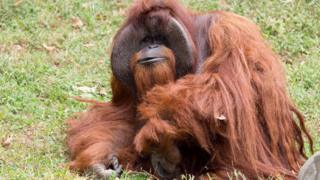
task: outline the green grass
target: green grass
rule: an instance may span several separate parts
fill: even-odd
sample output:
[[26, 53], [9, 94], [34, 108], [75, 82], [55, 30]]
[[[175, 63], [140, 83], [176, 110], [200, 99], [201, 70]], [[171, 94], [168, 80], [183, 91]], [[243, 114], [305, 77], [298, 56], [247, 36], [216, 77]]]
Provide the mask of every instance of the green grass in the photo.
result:
[[[110, 46], [112, 38], [123, 19], [126, 8], [131, 1], [107, 0], [108, 1], [96, 0], [91, 1], [83, 0], [74, 1], [56, 0], [32, 0], [28, 1], [18, 0], [1, 0], [0, 5], [0, 141], [5, 143], [0, 148], [0, 179], [74, 179], [80, 177], [65, 168], [65, 164], [68, 160], [65, 143], [65, 119], [74, 113], [85, 109], [86, 105], [69, 98], [73, 96], [79, 96], [101, 100], [110, 100], [109, 76], [110, 72], [109, 63]], [[210, 0], [183, 0], [184, 3], [193, 9], [199, 11], [218, 9], [230, 10], [250, 18], [259, 25], [275, 51], [279, 53], [286, 64], [290, 93], [306, 117], [308, 127], [311, 131], [315, 141], [316, 150], [320, 150], [320, 140], [318, 132], [320, 116], [320, 5], [318, 0], [290, 1]], [[139, 175], [129, 177], [136, 179], [146, 179]]]

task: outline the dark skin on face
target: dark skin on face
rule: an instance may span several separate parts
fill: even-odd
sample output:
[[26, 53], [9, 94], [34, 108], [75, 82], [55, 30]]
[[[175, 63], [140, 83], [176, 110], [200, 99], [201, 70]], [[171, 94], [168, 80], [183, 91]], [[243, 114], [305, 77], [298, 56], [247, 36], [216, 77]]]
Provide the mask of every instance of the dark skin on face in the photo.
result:
[[180, 162], [181, 161], [181, 157], [179, 149], [174, 145], [173, 145], [166, 150], [167, 151], [161, 150], [156, 150], [151, 153], [151, 162], [153, 167], [155, 171], [160, 177], [165, 178], [173, 178], [180, 174], [180, 170], [177, 166]]
[[155, 63], [159, 62], [159, 63], [166, 60], [171, 57], [167, 57], [167, 56], [164, 52], [165, 47], [157, 44], [153, 44], [155, 45], [150, 45], [147, 47], [141, 50], [138, 54], [138, 59], [137, 63], [141, 65], [151, 65]]
[[[172, 143], [168, 143], [165, 147], [160, 147], [156, 145], [152, 145], [151, 151], [149, 155], [151, 160], [152, 166], [154, 170], [156, 175], [157, 175], [163, 179], [172, 179], [179, 176], [185, 172], [191, 172], [195, 171], [200, 171], [209, 158], [205, 150], [204, 150], [199, 146], [190, 138], [179, 142], [182, 144], [181, 147], [176, 144], [180, 144], [173, 140], [172, 139]], [[196, 166], [189, 169], [186, 168], [185, 165], [192, 165]], [[194, 144], [189, 144], [190, 142], [194, 142]], [[161, 146], [165, 144], [157, 144]], [[184, 151], [184, 154], [181, 152]]]
[[[163, 121], [153, 124], [157, 121], [151, 121], [147, 122], [137, 135], [135, 143], [137, 151], [145, 157], [149, 157], [151, 161], [151, 164], [154, 170], [155, 174], [164, 179], [171, 179], [178, 176], [181, 172], [181, 168], [179, 166], [183, 158], [177, 145], [177, 139], [173, 138], [167, 130], [170, 129], [170, 125]], [[148, 130], [152, 129], [151, 132]]]
[[163, 45], [157, 44], [153, 44], [144, 48], [134, 55], [134, 57], [132, 60], [132, 66], [143, 65], [153, 65], [153, 64], [162, 62], [172, 58], [167, 51], [169, 51], [170, 50]]

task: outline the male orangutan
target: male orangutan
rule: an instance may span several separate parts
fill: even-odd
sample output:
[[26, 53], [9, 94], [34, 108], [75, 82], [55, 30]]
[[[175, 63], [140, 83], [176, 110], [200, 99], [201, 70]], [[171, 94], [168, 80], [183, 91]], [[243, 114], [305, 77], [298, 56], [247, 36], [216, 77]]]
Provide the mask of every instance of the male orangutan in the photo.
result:
[[100, 176], [108, 177], [113, 170], [119, 176], [123, 167], [127, 170], [146, 170], [161, 178], [172, 178], [184, 174], [192, 174], [198, 177], [203, 177], [207, 174], [223, 178], [236, 169], [251, 179], [276, 175], [282, 175], [288, 178], [296, 178], [296, 173], [305, 159], [303, 135], [307, 137], [312, 150], [312, 140], [305, 128], [303, 117], [287, 95], [285, 78], [283, 68], [278, 58], [265, 43], [257, 27], [245, 18], [228, 12], [218, 11], [202, 14], [194, 14], [173, 0], [137, 0], [128, 13], [126, 21], [115, 36], [111, 58], [112, 76], [111, 84], [113, 97], [111, 102], [91, 102], [93, 106], [76, 120], [70, 120], [67, 141], [72, 159], [69, 168], [81, 171], [91, 169]]

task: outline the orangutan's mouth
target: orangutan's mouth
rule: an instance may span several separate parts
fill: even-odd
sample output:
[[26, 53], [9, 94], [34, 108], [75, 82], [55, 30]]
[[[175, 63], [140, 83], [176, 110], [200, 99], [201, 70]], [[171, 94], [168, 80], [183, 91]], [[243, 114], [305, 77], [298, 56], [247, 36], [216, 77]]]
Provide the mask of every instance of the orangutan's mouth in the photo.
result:
[[166, 60], [168, 58], [162, 57], [146, 57], [148, 58], [144, 58], [138, 61], [139, 64], [144, 64], [146, 65], [151, 64], [162, 61]]

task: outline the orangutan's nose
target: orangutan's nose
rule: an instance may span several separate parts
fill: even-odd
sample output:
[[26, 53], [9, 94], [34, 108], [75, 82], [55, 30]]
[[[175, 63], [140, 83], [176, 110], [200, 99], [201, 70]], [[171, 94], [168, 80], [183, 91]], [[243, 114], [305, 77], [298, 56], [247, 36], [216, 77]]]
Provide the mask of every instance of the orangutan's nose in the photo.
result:
[[148, 48], [151, 49], [158, 48], [160, 46], [157, 44], [151, 44], [153, 45], [149, 45]]

